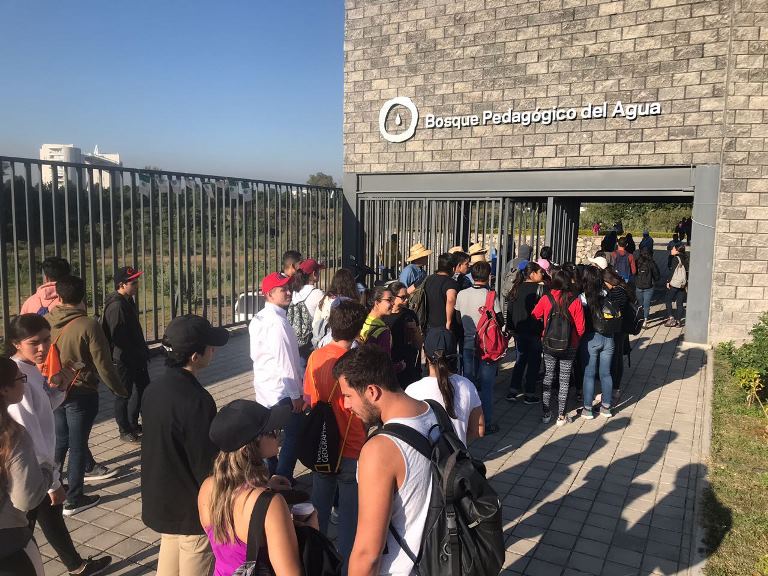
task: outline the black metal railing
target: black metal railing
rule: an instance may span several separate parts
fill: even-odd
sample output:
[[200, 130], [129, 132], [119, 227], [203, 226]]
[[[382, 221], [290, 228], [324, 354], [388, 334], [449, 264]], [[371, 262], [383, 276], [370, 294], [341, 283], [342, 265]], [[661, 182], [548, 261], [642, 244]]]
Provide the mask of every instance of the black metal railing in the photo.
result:
[[325, 282], [342, 261], [341, 234], [343, 195], [340, 189], [210, 175], [59, 162], [0, 156], [0, 293], [3, 337], [9, 320], [43, 281], [40, 265], [45, 257], [57, 255], [69, 259], [74, 274], [84, 277], [88, 292], [86, 300], [89, 313], [100, 314], [106, 295], [114, 289], [113, 278], [120, 266], [134, 266], [144, 271], [137, 300], [148, 342], [159, 341], [170, 318], [187, 313], [203, 314], [218, 326], [231, 326], [244, 322], [260, 308], [258, 293], [260, 278], [279, 268], [283, 251], [293, 248], [328, 265], [321, 280]]

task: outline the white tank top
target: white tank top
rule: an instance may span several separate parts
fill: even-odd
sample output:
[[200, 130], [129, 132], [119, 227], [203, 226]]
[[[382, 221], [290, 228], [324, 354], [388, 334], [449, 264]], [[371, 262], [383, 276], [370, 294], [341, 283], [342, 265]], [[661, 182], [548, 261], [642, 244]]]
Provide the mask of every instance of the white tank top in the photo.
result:
[[[414, 555], [418, 555], [428, 510], [428, 500], [431, 493], [431, 467], [429, 461], [416, 450], [404, 442], [385, 433], [383, 434], [399, 448], [405, 464], [405, 472], [403, 484], [395, 494], [392, 506], [391, 523], [399, 535], [403, 538]], [[385, 552], [381, 557], [380, 575], [409, 576], [413, 571], [413, 563], [397, 543], [388, 528]], [[402, 424], [414, 429], [426, 437], [437, 423], [437, 418], [428, 406], [424, 413], [417, 417], [392, 419], [387, 422]], [[433, 438], [440, 434], [435, 427], [432, 433]]]

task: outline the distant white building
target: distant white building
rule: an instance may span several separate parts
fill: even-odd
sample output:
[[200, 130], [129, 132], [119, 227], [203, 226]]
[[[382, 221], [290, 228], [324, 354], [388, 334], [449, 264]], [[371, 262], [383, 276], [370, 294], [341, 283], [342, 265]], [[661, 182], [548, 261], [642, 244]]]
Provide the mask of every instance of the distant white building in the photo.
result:
[[[97, 145], [92, 153], [83, 154], [81, 149], [71, 144], [43, 144], [40, 149], [40, 159], [49, 161], [79, 163], [102, 167], [108, 169], [122, 166], [120, 155], [116, 153], [101, 153]], [[60, 187], [64, 186], [67, 178], [71, 181], [75, 181], [75, 170], [70, 168], [66, 170], [60, 168], [57, 172], [57, 182]], [[49, 166], [43, 166], [41, 175], [44, 183], [48, 184], [53, 181], [53, 169]], [[101, 176], [101, 187], [109, 187], [111, 182], [109, 171], [102, 171]], [[94, 169], [94, 182], [99, 183], [99, 172]]]

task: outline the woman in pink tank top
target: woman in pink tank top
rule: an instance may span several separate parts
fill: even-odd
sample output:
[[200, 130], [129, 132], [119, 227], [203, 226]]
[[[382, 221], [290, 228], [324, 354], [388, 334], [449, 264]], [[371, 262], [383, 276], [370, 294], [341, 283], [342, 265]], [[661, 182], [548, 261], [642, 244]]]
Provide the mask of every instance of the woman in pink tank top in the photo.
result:
[[[213, 474], [203, 482], [197, 499], [200, 521], [209, 539], [215, 559], [215, 576], [231, 576], [246, 560], [249, 523], [254, 506], [260, 494], [274, 485], [282, 486], [288, 481], [277, 477], [270, 478], [263, 460], [278, 453], [277, 432], [290, 416], [290, 410], [283, 407], [266, 408], [253, 401], [237, 400], [222, 408], [213, 421], [210, 430], [211, 439], [221, 451], [214, 462]], [[291, 515], [285, 500], [278, 494], [271, 499], [264, 521], [264, 528], [268, 558], [262, 559], [270, 564], [276, 575], [298, 576], [302, 571], [295, 531]]]

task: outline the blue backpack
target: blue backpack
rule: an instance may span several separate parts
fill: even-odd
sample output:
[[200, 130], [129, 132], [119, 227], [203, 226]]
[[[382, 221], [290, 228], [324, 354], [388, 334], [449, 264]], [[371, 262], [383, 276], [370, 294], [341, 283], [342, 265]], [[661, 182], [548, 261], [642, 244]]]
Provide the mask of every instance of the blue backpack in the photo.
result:
[[632, 277], [630, 261], [630, 256], [626, 253], [621, 255], [618, 251], [614, 253], [614, 260], [613, 264], [616, 271], [623, 279], [625, 282], [629, 282]]

